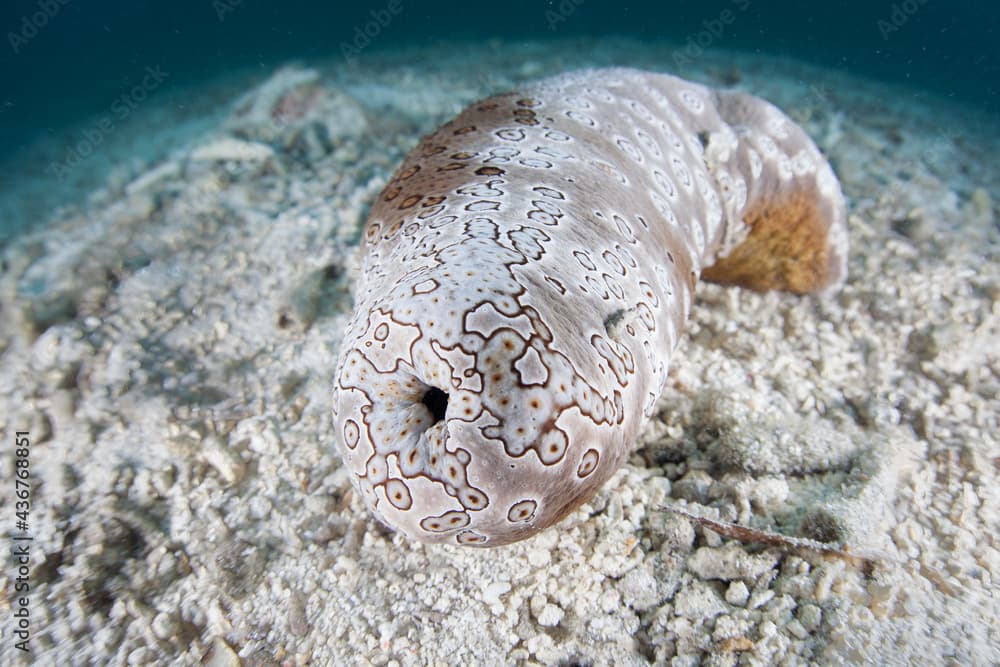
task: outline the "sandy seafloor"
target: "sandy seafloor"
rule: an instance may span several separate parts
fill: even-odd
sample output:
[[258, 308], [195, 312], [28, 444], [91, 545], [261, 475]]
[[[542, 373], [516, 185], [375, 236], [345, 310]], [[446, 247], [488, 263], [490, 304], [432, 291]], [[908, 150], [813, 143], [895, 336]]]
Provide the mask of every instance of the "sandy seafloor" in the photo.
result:
[[[2, 247], [0, 418], [6, 444], [18, 428], [31, 432], [33, 570], [32, 657], [11, 649], [12, 569], [2, 572], [3, 664], [413, 665], [440, 664], [686, 665], [859, 664], [1000, 664], [1000, 226], [999, 125], [947, 101], [786, 61], [714, 52], [676, 66], [676, 48], [617, 41], [436, 46], [345, 62], [292, 63], [196, 91], [206, 115], [185, 121], [186, 135], [170, 125], [171, 105], [145, 104], [80, 170], [115, 161], [113, 147], [139, 147], [75, 205], [62, 207]], [[714, 85], [736, 86], [774, 101], [803, 125], [834, 164], [850, 204], [850, 281], [834, 298], [798, 297], [700, 285], [688, 332], [672, 360], [671, 381], [630, 460], [596, 497], [556, 527], [517, 545], [483, 550], [414, 544], [376, 525], [352, 492], [331, 431], [331, 383], [341, 334], [350, 312], [354, 251], [367, 208], [396, 165], [419, 138], [479, 96], [565, 69], [606, 63], [660, 69]], [[668, 504], [710, 517], [842, 544], [872, 561], [724, 539], [660, 508]], [[0, 494], [3, 522], [13, 521], [12, 492]], [[12, 447], [4, 444], [0, 466], [13, 470]]]

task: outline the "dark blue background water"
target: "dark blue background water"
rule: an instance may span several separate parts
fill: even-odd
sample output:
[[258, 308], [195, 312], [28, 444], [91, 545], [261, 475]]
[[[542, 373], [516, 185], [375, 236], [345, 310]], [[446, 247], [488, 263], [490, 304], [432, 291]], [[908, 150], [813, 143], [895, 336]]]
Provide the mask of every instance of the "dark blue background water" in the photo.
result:
[[[999, 113], [1000, 52], [1000, 3], [971, 0], [899, 0], [895, 2], [767, 2], [760, 0], [685, 0], [642, 3], [562, 0], [552, 2], [519, 0], [453, 3], [396, 0], [403, 9], [370, 46], [374, 50], [451, 40], [481, 41], [493, 37], [511, 40], [582, 36], [625, 35], [652, 41], [666, 39], [682, 42], [703, 30], [727, 8], [740, 14], [710, 46], [783, 55], [912, 86]], [[287, 59], [338, 55], [376, 11], [385, 11], [390, 0], [367, 2], [323, 2], [243, 0], [116, 1], [76, 0], [7, 0], [0, 11], [0, 156], [39, 135], [107, 109], [109, 104], [144, 76], [146, 66], [157, 65], [170, 73], [163, 90], [210, 78], [227, 69], [257, 64], [264, 68]], [[550, 30], [552, 15], [568, 8], [573, 10]]]

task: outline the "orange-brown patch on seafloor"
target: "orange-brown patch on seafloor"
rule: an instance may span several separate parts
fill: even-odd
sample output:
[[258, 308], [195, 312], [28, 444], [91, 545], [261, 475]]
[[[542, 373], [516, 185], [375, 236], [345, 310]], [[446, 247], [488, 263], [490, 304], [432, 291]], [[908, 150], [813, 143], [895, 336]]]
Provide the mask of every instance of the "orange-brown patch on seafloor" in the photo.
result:
[[819, 200], [815, 191], [799, 189], [748, 208], [744, 221], [751, 229], [747, 238], [727, 255], [702, 271], [701, 278], [721, 284], [736, 285], [759, 291], [782, 290], [801, 294], [819, 290], [837, 281], [840, 277], [840, 270], [829, 239], [831, 221], [824, 218], [819, 209]]

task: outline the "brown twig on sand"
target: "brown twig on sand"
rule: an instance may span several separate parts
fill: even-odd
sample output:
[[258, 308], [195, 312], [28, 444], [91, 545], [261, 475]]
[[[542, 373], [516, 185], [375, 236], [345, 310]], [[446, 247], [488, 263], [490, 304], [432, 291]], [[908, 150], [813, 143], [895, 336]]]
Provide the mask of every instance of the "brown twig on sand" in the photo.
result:
[[890, 555], [869, 550], [859, 551], [850, 551], [845, 547], [806, 538], [793, 537], [724, 521], [715, 520], [700, 516], [679, 508], [660, 504], [657, 509], [670, 512], [688, 519], [725, 537], [743, 542], [752, 542], [791, 548], [808, 550], [837, 556], [855, 562], [895, 561]]

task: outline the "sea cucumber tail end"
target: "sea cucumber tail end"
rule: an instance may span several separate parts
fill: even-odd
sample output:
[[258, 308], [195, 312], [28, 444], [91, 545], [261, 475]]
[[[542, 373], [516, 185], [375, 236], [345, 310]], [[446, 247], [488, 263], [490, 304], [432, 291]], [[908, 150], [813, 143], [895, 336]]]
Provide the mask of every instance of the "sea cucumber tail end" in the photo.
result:
[[713, 282], [738, 285], [759, 291], [780, 290], [797, 293], [834, 292], [844, 283], [847, 273], [847, 219], [846, 206], [840, 185], [829, 163], [805, 132], [776, 107], [761, 99], [741, 93], [718, 92], [715, 99], [721, 115], [737, 136], [739, 142], [727, 161], [741, 172], [747, 184], [746, 202], [730, 224], [738, 225], [743, 234], [733, 234], [739, 241], [718, 254], [714, 263], [702, 271], [702, 278]]

